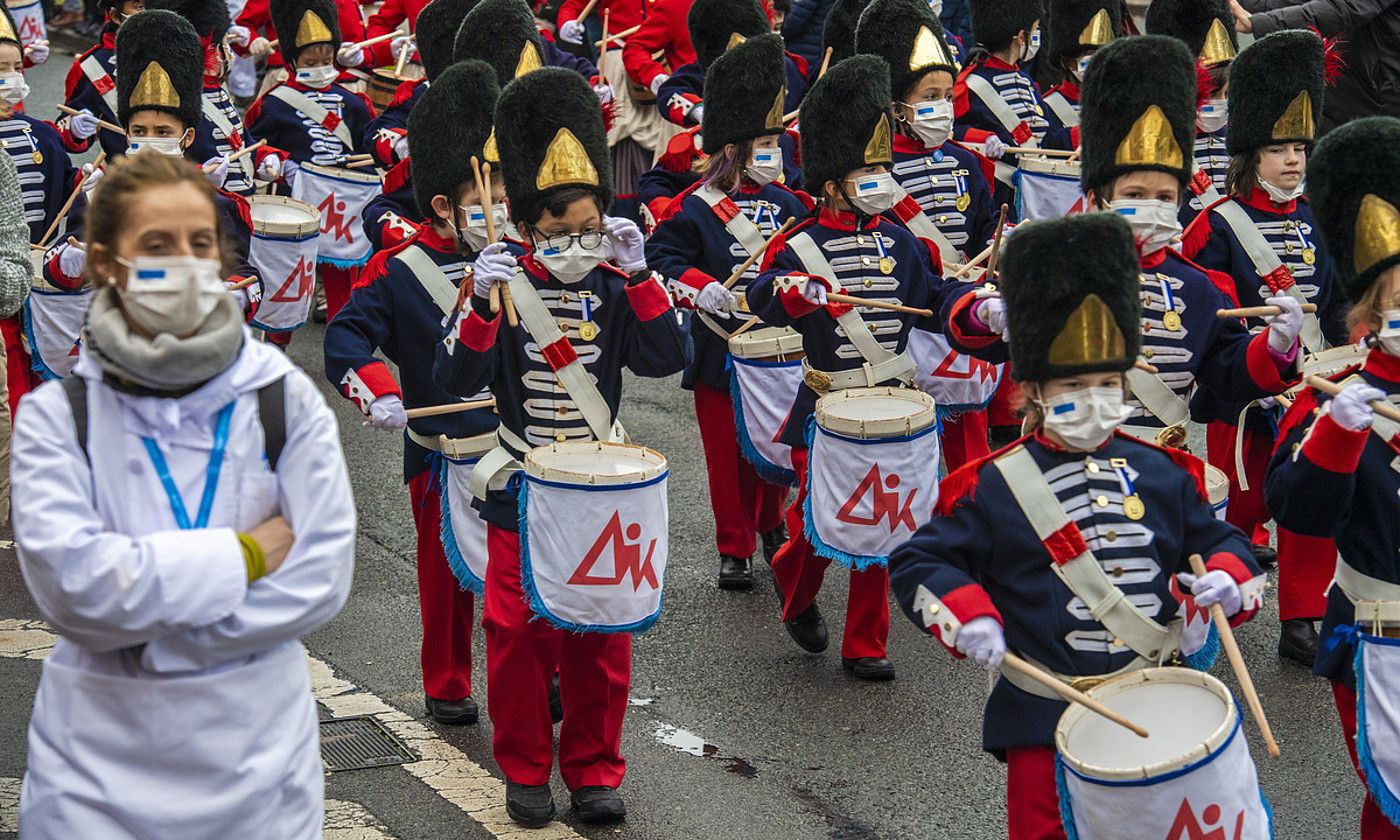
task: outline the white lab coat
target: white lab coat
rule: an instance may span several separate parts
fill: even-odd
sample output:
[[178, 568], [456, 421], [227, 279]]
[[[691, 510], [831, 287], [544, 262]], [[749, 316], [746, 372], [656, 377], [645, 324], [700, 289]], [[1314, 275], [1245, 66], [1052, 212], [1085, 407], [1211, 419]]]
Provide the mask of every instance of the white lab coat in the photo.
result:
[[[335, 420], [309, 379], [277, 350], [249, 339], [232, 366], [196, 391], [178, 399], [133, 397], [104, 385], [97, 363], [84, 352], [74, 372], [88, 382], [89, 460], [78, 450], [70, 407], [57, 381], [28, 394], [16, 416], [13, 441], [14, 523], [22, 574], [40, 610], [61, 637], [44, 666], [29, 730], [28, 765], [20, 797], [20, 836], [26, 840], [89, 838], [96, 840], [320, 840], [323, 815], [323, 783], [315, 708], [301, 637], [332, 619], [347, 598], [352, 578], [355, 513]], [[141, 436], [157, 440], [193, 520], [199, 509], [218, 411], [237, 400], [208, 529], [180, 530]], [[288, 520], [296, 540], [281, 569], [249, 585], [236, 531], [246, 531], [277, 512]], [[284, 374], [286, 378], [286, 441], [275, 476], [267, 470], [255, 389]]]

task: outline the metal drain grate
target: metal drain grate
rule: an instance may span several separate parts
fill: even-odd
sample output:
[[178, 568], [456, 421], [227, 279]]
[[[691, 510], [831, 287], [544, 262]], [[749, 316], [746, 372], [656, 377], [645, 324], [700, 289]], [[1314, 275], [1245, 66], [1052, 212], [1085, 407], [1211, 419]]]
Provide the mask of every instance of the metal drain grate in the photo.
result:
[[321, 754], [325, 769], [332, 772], [401, 764], [418, 761], [419, 757], [374, 717], [367, 715], [320, 720]]

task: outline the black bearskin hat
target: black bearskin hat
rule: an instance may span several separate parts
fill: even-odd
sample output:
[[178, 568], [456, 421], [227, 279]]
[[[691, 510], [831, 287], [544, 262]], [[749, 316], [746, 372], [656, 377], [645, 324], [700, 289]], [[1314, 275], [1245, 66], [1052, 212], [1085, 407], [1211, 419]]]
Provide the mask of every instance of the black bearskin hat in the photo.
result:
[[435, 220], [431, 199], [437, 195], [445, 195], [455, 202], [458, 187], [475, 181], [471, 158], [495, 167], [499, 164], [495, 150], [487, 148], [492, 134], [492, 122], [499, 93], [494, 70], [484, 62], [471, 60], [453, 64], [441, 73], [440, 81], [432, 84], [413, 107], [407, 122], [410, 159], [410, 173], [417, 207], [426, 219]]
[[1307, 169], [1307, 195], [1346, 296], [1355, 303], [1363, 295], [1381, 273], [1400, 262], [1400, 120], [1386, 115], [1355, 120], [1332, 130], [1319, 141], [1309, 158]]
[[563, 68], [546, 67], [513, 81], [502, 90], [496, 109], [496, 135], [502, 171], [513, 220], [518, 224], [535, 222], [541, 216], [549, 196], [563, 189], [582, 188], [595, 194], [606, 209], [613, 201], [613, 178], [611, 159], [597, 96], [579, 73]]
[[333, 52], [338, 51], [341, 44], [341, 37], [336, 7], [331, 0], [270, 0], [270, 17], [279, 42], [278, 48], [283, 59], [289, 66], [294, 64], [301, 51], [308, 46], [321, 43], [329, 43]]
[[1325, 78], [1325, 52], [1321, 38], [1309, 30], [1287, 30], [1274, 33], [1256, 41], [1240, 53], [1229, 71], [1227, 149], [1232, 154], [1246, 152], [1271, 144], [1289, 142], [1310, 142], [1315, 138], [1317, 121], [1322, 113]]
[[1042, 0], [968, 0], [974, 36], [978, 44], [990, 50], [1001, 48], [1022, 30], [1029, 31], [1033, 24], [1044, 17]]
[[1018, 381], [1041, 382], [1054, 378], [1096, 372], [1125, 371], [1133, 367], [1141, 347], [1140, 262], [1130, 225], [1115, 213], [1098, 212], [1025, 223], [1008, 238], [1001, 263], [1001, 291], [1007, 310], [1012, 376]]
[[891, 95], [898, 100], [929, 71], [942, 70], [956, 76], [960, 69], [947, 42], [941, 24], [925, 0], [874, 0], [861, 16], [856, 32], [855, 47], [857, 53], [879, 56], [889, 65]]
[[805, 183], [813, 194], [820, 195], [827, 181], [842, 181], [849, 172], [866, 166], [892, 163], [889, 73], [884, 61], [877, 56], [857, 55], [831, 67], [809, 90], [800, 107], [801, 138], [800, 147]]
[[855, 39], [859, 21], [864, 11], [870, 4], [872, 0], [836, 0], [825, 18], [822, 34], [822, 54], [824, 58], [827, 49], [831, 49], [831, 58], [828, 66], [833, 66], [856, 54]]
[[703, 152], [713, 155], [729, 143], [737, 143], [763, 136], [783, 133], [786, 65], [782, 38], [775, 34], [767, 34], [747, 40], [717, 58], [707, 72], [704, 85], [705, 112], [702, 130]]
[[215, 46], [220, 43], [231, 24], [229, 13], [224, 0], [147, 0], [146, 9], [161, 9], [175, 12], [191, 23], [202, 42], [207, 46]]
[[192, 25], [174, 12], [154, 10], [133, 15], [119, 27], [116, 39], [116, 64], [115, 73], [118, 121], [125, 127], [135, 111], [154, 110], [172, 114], [187, 128], [197, 127], [201, 121], [203, 60], [204, 50]]
[[1227, 0], [1153, 0], [1147, 10], [1145, 20], [1147, 33], [1174, 37], [1185, 42], [1193, 55], [1210, 67], [1232, 61], [1238, 52], [1238, 41], [1231, 12]]
[[466, 16], [477, 4], [478, 0], [432, 0], [421, 11], [414, 26], [414, 33], [418, 51], [428, 80], [432, 82], [453, 63], [456, 37]]
[[1104, 46], [1118, 36], [1121, 31], [1121, 0], [1049, 0], [1047, 21], [1042, 25], [1046, 42], [1046, 59], [1056, 65], [1084, 53]]
[[702, 70], [706, 69], [736, 41], [735, 36], [745, 39], [768, 33], [772, 27], [758, 0], [695, 0], [687, 15], [687, 24], [692, 44], [697, 56], [697, 63]]
[[1081, 92], [1082, 185], [1086, 191], [1100, 189], [1120, 174], [1136, 170], [1155, 170], [1175, 175], [1184, 186], [1193, 173], [1197, 85], [1196, 65], [1183, 42], [1164, 36], [1134, 36], [1117, 39], [1097, 51], [1087, 69]]
[[464, 18], [456, 35], [452, 57], [454, 62], [472, 59], [483, 60], [495, 69], [499, 86], [504, 87], [512, 80], [544, 66], [543, 49], [535, 24], [533, 12], [523, 0], [482, 0]]

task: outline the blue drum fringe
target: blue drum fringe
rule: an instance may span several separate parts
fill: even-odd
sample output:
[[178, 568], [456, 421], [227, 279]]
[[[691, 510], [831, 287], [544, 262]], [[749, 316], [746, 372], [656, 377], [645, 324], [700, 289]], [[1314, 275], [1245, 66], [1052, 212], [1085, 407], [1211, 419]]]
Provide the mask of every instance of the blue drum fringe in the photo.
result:
[[354, 259], [341, 259], [318, 256], [317, 263], [321, 265], [329, 265], [334, 267], [343, 269], [358, 268], [364, 266], [370, 259], [375, 252], [371, 249], [365, 253], [362, 257]]
[[522, 586], [532, 612], [557, 629], [577, 633], [638, 633], [646, 631], [659, 619], [664, 601], [664, 590], [655, 614], [626, 625], [581, 625], [558, 618], [549, 611], [535, 585], [530, 561], [527, 520], [528, 481], [524, 480], [523, 473], [518, 473], [510, 479], [518, 489], [518, 529], [520, 545]]
[[747, 433], [739, 384], [732, 368], [732, 363], [726, 356], [726, 369], [729, 374], [731, 399], [735, 414], [737, 438], [742, 455], [753, 467], [761, 479], [768, 483], [780, 486], [792, 487], [798, 482], [794, 470], [784, 468], [769, 461], [760, 454]]
[[29, 337], [31, 361], [31, 367], [45, 382], [63, 378], [44, 363], [33, 339], [33, 333], [30, 304], [27, 296], [21, 308], [22, 314], [22, 330], [25, 336]]
[[448, 489], [448, 478], [449, 460], [440, 453], [433, 452], [429, 459], [436, 462], [433, 467], [437, 473], [440, 499], [440, 537], [448, 564], [460, 587], [478, 596], [484, 595], [484, 581], [479, 579], [472, 573], [459, 548], [451, 522], [451, 508]]
[[1218, 657], [1220, 649], [1220, 638], [1212, 620], [1209, 626], [1207, 639], [1200, 650], [1192, 654], [1186, 655], [1184, 659], [1186, 666], [1199, 671], [1207, 671], [1212, 668]]
[[1376, 764], [1369, 739], [1366, 735], [1367, 725], [1365, 699], [1365, 673], [1363, 669], [1363, 652], [1366, 644], [1374, 644], [1363, 636], [1357, 645], [1353, 658], [1357, 700], [1357, 734], [1356, 741], [1359, 763], [1366, 781], [1366, 787], [1384, 815], [1394, 825], [1400, 826], [1400, 800], [1387, 786]]
[[809, 454], [809, 458], [803, 507], [804, 536], [817, 555], [832, 560], [857, 571], [862, 571], [873, 566], [888, 566], [889, 558], [881, 556], [854, 555], [826, 544], [820, 537], [815, 528], [812, 509], [811, 486], [813, 471], [811, 467], [810, 456], [816, 430], [816, 414], [809, 418], [804, 435]]
[[1058, 753], [1055, 760], [1055, 777], [1058, 806], [1060, 811], [1061, 821], [1068, 840], [1079, 840], [1073, 817], [1070, 796], [1067, 787], [1065, 765]]

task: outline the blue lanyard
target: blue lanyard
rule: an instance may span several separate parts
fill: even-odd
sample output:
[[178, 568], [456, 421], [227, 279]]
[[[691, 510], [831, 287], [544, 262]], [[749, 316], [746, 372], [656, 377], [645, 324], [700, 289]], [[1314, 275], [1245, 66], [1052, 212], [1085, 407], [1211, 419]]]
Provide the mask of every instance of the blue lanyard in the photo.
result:
[[872, 236], [882, 259], [887, 259], [889, 255], [884, 244], [882, 235], [878, 232], [877, 232]]
[[197, 519], [192, 525], [187, 509], [158, 444], [153, 438], [143, 436], [142, 440], [159, 478], [166, 492], [178, 526], [183, 530], [207, 527], [210, 516], [228, 440], [231, 417], [236, 403], [231, 402], [221, 409], [217, 417], [213, 446], [206, 474], [206, 478]]
[[1125, 498], [1135, 495], [1135, 486], [1128, 474], [1127, 469], [1123, 466], [1114, 466], [1115, 470], [1120, 483], [1120, 487], [1122, 494]]
[[1159, 284], [1164, 299], [1165, 311], [1171, 312], [1175, 312], [1175, 302], [1170, 281], [1159, 276]]

